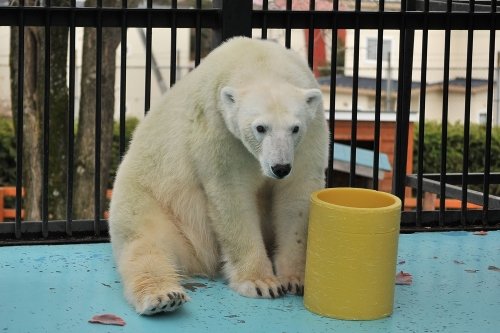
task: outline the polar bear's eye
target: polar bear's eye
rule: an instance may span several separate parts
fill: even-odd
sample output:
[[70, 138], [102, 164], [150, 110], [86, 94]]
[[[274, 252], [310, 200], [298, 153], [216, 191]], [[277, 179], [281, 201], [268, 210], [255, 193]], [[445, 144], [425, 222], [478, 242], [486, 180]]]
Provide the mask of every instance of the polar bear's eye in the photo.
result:
[[299, 126], [294, 126], [292, 130], [292, 133], [298, 133], [299, 131]]
[[264, 133], [266, 132], [266, 128], [264, 126], [260, 125], [259, 124], [256, 128], [257, 132], [260, 133]]

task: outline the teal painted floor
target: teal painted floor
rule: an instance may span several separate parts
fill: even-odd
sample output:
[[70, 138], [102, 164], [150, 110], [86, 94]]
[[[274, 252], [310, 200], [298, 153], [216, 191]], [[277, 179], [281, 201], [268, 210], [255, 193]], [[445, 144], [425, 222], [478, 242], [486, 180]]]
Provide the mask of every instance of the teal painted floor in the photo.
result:
[[[312, 332], [403, 332], [500, 333], [500, 273], [488, 266], [500, 267], [500, 232], [489, 232], [487, 236], [479, 236], [464, 232], [401, 235], [397, 269], [413, 274], [413, 284], [409, 286], [396, 286], [395, 309], [393, 316], [381, 320], [361, 322], [336, 320], [320, 317], [305, 310], [301, 297], [289, 296], [274, 300], [263, 300], [243, 298], [232, 292], [222, 281], [193, 280], [203, 286], [188, 292], [193, 300], [176, 313], [151, 317], [142, 317], [136, 314], [122, 298], [122, 287], [115, 269], [109, 244], [0, 247], [0, 333], [51, 332], [80, 333], [105, 332], [164, 333], [187, 332]], [[107, 326], [87, 323], [92, 316], [101, 313], [114, 313], [125, 320], [126, 326]]]

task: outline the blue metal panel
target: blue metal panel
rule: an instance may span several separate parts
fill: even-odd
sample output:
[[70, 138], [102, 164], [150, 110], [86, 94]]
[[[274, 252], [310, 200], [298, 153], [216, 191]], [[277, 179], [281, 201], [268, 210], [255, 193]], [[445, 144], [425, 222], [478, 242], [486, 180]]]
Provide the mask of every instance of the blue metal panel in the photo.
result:
[[[356, 148], [356, 164], [359, 165], [368, 167], [373, 169], [374, 151], [362, 148]], [[338, 143], [334, 143], [334, 159], [344, 162], [350, 162], [350, 146], [348, 145]], [[380, 158], [379, 163], [380, 163], [379, 168], [382, 171], [391, 171], [392, 169], [387, 154], [383, 153], [379, 153]]]

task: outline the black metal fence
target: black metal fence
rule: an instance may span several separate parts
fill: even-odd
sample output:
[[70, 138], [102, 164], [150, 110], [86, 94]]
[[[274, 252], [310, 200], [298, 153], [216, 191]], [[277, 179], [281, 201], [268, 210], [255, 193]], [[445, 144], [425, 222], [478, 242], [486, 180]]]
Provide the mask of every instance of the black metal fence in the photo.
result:
[[[105, 7], [102, 0], [97, 0], [94, 7], [82, 7], [74, 0], [69, 1], [66, 7], [56, 6], [55, 1], [45, 0], [35, 6], [21, 0], [11, 5], [0, 6], [0, 26], [19, 27], [17, 56], [18, 70], [15, 79], [18, 83], [16, 127], [17, 167], [15, 209], [15, 221], [0, 223], [0, 236], [4, 244], [35, 240], [88, 241], [106, 240], [107, 223], [102, 212], [100, 191], [102, 179], [97, 171], [94, 177], [94, 217], [87, 219], [73, 219], [73, 203], [79, 199], [73, 196], [74, 171], [75, 101], [75, 28], [94, 27], [97, 37], [95, 79], [95, 170], [100, 170], [101, 128], [101, 87], [103, 28], [121, 28], [121, 43], [118, 49], [121, 61], [119, 74], [120, 156], [126, 150], [125, 131], [127, 71], [127, 31], [131, 28], [145, 28], [145, 68], [144, 111], [149, 109], [151, 99], [152, 37], [158, 28], [170, 28], [170, 85], [177, 79], [176, 64], [177, 29], [190, 28], [194, 31], [194, 66], [200, 62], [202, 55], [202, 31], [213, 31], [213, 46], [232, 36], [242, 35], [268, 39], [268, 30], [277, 29], [284, 31], [284, 45], [292, 46], [292, 31], [299, 29], [307, 31], [306, 54], [311, 68], [315, 60], [314, 33], [317, 28], [331, 31], [330, 40], [329, 77], [325, 80], [330, 88], [328, 108], [332, 143], [336, 138], [337, 114], [336, 110], [339, 58], [336, 51], [340, 43], [339, 32], [347, 29], [353, 39], [352, 86], [350, 125], [350, 168], [348, 174], [349, 184], [355, 185], [358, 140], [360, 73], [360, 33], [367, 31], [377, 31], [373, 120], [373, 135], [372, 188], [379, 189], [381, 118], [383, 112], [383, 39], [387, 31], [398, 31], [398, 52], [396, 109], [394, 113], [396, 126], [392, 181], [392, 191], [404, 201], [410, 196], [416, 197], [416, 207], [406, 209], [402, 215], [402, 227], [404, 231], [427, 230], [443, 230], [498, 229], [500, 225], [500, 198], [490, 193], [493, 184], [500, 184], [500, 170], [491, 170], [492, 160], [499, 157], [491, 155], [494, 109], [496, 30], [500, 28], [500, 16], [497, 12], [497, 1], [430, 1], [426, 0], [378, 1], [310, 1], [304, 6], [304, 1], [243, 1], [215, 0], [209, 4], [198, 0], [186, 7], [186, 1], [168, 1], [160, 6], [148, 0], [136, 8], [128, 8], [128, 0], [117, 2], [121, 7]], [[57, 220], [51, 219], [48, 210], [48, 155], [50, 107], [50, 75], [45, 76], [43, 119], [43, 137], [44, 153], [41, 161], [43, 173], [41, 181], [42, 212], [40, 221], [26, 221], [22, 219], [23, 157], [23, 109], [24, 91], [22, 83], [26, 75], [24, 46], [27, 27], [44, 27], [46, 60], [50, 55], [50, 31], [56, 27], [69, 28], [68, 82], [69, 92], [67, 115], [69, 145], [67, 149], [66, 218]], [[463, 125], [463, 167], [460, 172], [451, 174], [447, 171], [447, 153], [449, 102], [451, 38], [452, 31], [467, 31]], [[487, 103], [484, 126], [484, 171], [469, 173], [469, 141], [473, 63], [474, 35], [476, 31], [488, 32], [486, 92]], [[425, 158], [424, 150], [425, 138], [428, 52], [431, 46], [444, 49], [441, 110], [441, 165], [436, 174], [424, 174]], [[419, 91], [418, 114], [418, 144], [415, 148], [416, 169], [408, 173], [408, 151], [410, 136], [410, 114], [412, 96], [416, 83]], [[438, 194], [438, 210], [425, 210], [422, 204], [425, 192]], [[443, 31], [443, 45], [429, 45], [429, 31]], [[334, 184], [334, 152], [332, 148], [327, 174], [327, 187]], [[447, 196], [461, 201], [460, 209], [450, 210], [446, 201]], [[414, 52], [421, 49], [420, 70], [415, 72]], [[50, 73], [50, 62], [45, 60], [45, 73]], [[480, 208], [470, 209], [467, 202], [476, 203]], [[470, 189], [473, 184], [481, 185], [480, 191]], [[326, 3], [331, 9], [316, 9]], [[420, 36], [417, 44], [416, 31]]]

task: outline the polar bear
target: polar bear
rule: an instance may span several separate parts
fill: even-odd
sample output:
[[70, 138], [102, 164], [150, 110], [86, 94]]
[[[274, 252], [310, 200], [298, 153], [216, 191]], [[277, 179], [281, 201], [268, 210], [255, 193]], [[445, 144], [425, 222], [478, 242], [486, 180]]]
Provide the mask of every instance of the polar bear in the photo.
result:
[[297, 54], [273, 42], [239, 37], [228, 41], [209, 54], [200, 65], [169, 90], [141, 122], [134, 133], [129, 149], [117, 172], [109, 216], [111, 242], [118, 270], [122, 278], [125, 296], [139, 314], [147, 315], [175, 310], [190, 299], [179, 282], [186, 276], [215, 276], [221, 271], [233, 290], [246, 297], [276, 298], [283, 295], [303, 293], [307, 225], [310, 193], [324, 186], [324, 178], [327, 161], [329, 136], [319, 87], [307, 65]]

